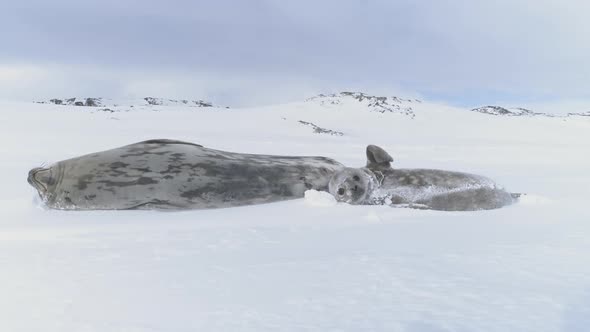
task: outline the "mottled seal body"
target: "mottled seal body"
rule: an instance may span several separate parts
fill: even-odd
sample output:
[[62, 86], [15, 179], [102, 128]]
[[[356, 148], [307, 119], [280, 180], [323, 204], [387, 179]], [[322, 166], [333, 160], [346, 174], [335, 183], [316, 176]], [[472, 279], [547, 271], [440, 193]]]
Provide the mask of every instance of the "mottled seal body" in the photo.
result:
[[329, 191], [339, 201], [355, 204], [385, 204], [437, 210], [458, 211], [482, 210], [499, 208], [514, 203], [515, 195], [508, 192], [491, 180], [482, 176], [458, 172], [430, 169], [395, 169], [391, 167], [392, 158], [389, 154], [379, 147], [370, 144], [367, 148], [367, 166], [362, 168], [347, 168], [334, 174], [329, 183]]
[[38, 191], [40, 196], [47, 206], [54, 209], [77, 210], [150, 209], [194, 209], [219, 208], [272, 202], [303, 197], [307, 189], [327, 190], [329, 180], [335, 172], [344, 168], [340, 163], [325, 157], [301, 157], [260, 155], [235, 153], [209, 149], [197, 144], [170, 140], [151, 140], [58, 162], [47, 168], [36, 168], [30, 171], [28, 180]]

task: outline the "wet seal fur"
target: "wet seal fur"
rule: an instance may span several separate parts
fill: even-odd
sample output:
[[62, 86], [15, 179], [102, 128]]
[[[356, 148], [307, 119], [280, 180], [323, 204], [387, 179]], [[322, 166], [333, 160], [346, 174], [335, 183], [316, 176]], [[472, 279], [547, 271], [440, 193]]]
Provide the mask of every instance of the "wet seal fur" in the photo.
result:
[[306, 189], [327, 190], [329, 180], [335, 172], [344, 169], [343, 165], [327, 157], [276, 156], [234, 153], [210, 149], [194, 143], [163, 139], [155, 139], [58, 162], [46, 168], [34, 168], [29, 172], [28, 181], [38, 192], [46, 206], [54, 209], [73, 210], [161, 209], [166, 210], [219, 208], [266, 203], [303, 197]]
[[366, 150], [367, 158], [367, 166], [362, 168], [347, 168], [333, 175], [329, 183], [329, 192], [335, 197], [337, 201], [360, 205], [387, 205], [449, 211], [466, 211], [495, 209], [514, 203], [519, 194], [510, 194], [493, 181], [485, 177], [472, 174], [432, 169], [396, 169], [391, 167], [392, 157], [383, 149], [374, 145], [369, 145]]

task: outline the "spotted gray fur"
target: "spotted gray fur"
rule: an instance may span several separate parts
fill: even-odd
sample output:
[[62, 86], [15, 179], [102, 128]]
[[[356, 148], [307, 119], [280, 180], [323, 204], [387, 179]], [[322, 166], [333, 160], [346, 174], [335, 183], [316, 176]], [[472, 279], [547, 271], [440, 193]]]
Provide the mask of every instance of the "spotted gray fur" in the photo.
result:
[[518, 195], [509, 193], [490, 179], [482, 176], [472, 174], [432, 169], [395, 169], [391, 167], [392, 157], [385, 151], [379, 147], [370, 144], [367, 148], [367, 166], [362, 168], [347, 168], [333, 175], [329, 183], [329, 192], [339, 201], [355, 204], [362, 204], [371, 205], [380, 204], [438, 210], [455, 211], [463, 211], [493, 209], [502, 207], [513, 203]]
[[68, 210], [143, 209], [194, 209], [219, 208], [272, 202], [303, 197], [307, 189], [327, 190], [329, 180], [334, 173], [343, 169], [344, 165], [325, 157], [304, 157], [243, 154], [209, 149], [197, 144], [171, 140], [151, 140], [58, 162], [47, 168], [34, 168], [29, 172], [28, 181], [38, 192], [41, 198], [49, 208]]

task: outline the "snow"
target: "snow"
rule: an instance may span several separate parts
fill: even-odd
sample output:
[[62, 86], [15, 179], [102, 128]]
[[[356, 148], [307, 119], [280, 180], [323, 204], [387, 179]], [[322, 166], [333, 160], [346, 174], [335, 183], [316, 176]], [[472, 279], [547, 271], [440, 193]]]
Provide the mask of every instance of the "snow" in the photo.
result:
[[[339, 103], [326, 105], [313, 101], [248, 109], [198, 108], [173, 104], [150, 107], [109, 107], [116, 112], [101, 112], [96, 108], [45, 104], [0, 102], [3, 118], [0, 122], [2, 187], [0, 197], [0, 331], [134, 331], [415, 331], [581, 331], [590, 326], [590, 211], [587, 207], [590, 190], [590, 119], [586, 117], [557, 118], [492, 116], [424, 101], [411, 103], [415, 118], [403, 114], [374, 112], [352, 98], [341, 96]], [[249, 153], [328, 156], [354, 168], [365, 164], [365, 146], [379, 144], [393, 156], [395, 168], [427, 167], [468, 172], [490, 177], [513, 192], [526, 193], [519, 203], [499, 210], [468, 212], [447, 212], [373, 206], [353, 206], [335, 202], [325, 193], [309, 191], [302, 200], [227, 209], [177, 212], [131, 211], [64, 212], [44, 209], [25, 179], [29, 168], [91, 152], [112, 148], [150, 138], [182, 139], [217, 149]], [[345, 135], [318, 134], [298, 121], [310, 122]]]
[[328, 207], [335, 206], [337, 203], [336, 199], [330, 193], [323, 191], [318, 191], [313, 189], [311, 190], [307, 190], [304, 195], [305, 201], [311, 206]]

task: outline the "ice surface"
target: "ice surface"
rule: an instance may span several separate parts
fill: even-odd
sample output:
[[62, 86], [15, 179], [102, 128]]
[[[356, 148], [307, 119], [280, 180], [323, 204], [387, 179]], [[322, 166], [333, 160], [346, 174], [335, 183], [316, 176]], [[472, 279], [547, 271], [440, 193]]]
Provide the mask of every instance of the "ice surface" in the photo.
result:
[[334, 206], [338, 203], [334, 197], [329, 192], [313, 190], [307, 190], [304, 197], [307, 204], [311, 206], [329, 207]]
[[[427, 102], [411, 103], [415, 118], [396, 113], [367, 112], [363, 103], [345, 101], [327, 106], [314, 101], [249, 109], [190, 108], [176, 105], [153, 108], [110, 107], [116, 112], [95, 112], [80, 107], [43, 104], [0, 103], [1, 172], [0, 211], [0, 331], [131, 331], [135, 332], [210, 331], [582, 331], [590, 327], [590, 156], [590, 118], [578, 117], [565, 119], [540, 117], [496, 117]], [[394, 157], [393, 167], [446, 169], [486, 175], [513, 192], [526, 193], [518, 204], [497, 210], [478, 212], [445, 212], [375, 206], [335, 205], [324, 193], [308, 192], [305, 199], [272, 204], [228, 209], [179, 212], [127, 211], [64, 212], [42, 209], [26, 179], [27, 171], [37, 165], [152, 138], [167, 138], [191, 141], [211, 148], [248, 153], [328, 156], [355, 168], [365, 164], [365, 145], [379, 144]], [[298, 121], [317, 123], [346, 134], [341, 137], [314, 133]]]

